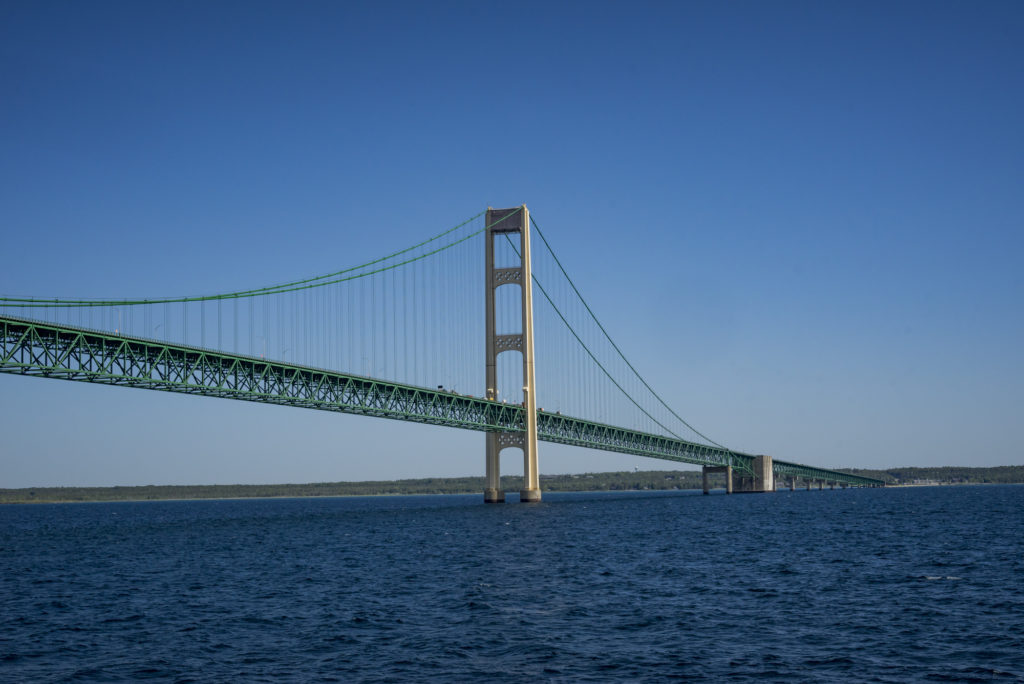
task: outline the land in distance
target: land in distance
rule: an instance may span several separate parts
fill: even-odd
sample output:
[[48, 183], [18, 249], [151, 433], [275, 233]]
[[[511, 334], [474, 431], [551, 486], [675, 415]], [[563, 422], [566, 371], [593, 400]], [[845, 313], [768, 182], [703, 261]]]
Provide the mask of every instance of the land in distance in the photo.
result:
[[[199, 499], [444, 494], [481, 493], [484, 487], [484, 477], [462, 477], [458, 478], [426, 478], [405, 480], [263, 485], [164, 485], [97, 487], [43, 487], [12, 489], [0, 489], [0, 503], [53, 503]], [[589, 491], [671, 490], [700, 489], [702, 485], [701, 472], [697, 471], [632, 471], [559, 475], [541, 475], [541, 489], [548, 492]], [[886, 470], [847, 469], [843, 472], [881, 479], [890, 484], [1001, 484], [1024, 483], [1024, 466], [1002, 466], [989, 468], [949, 467], [923, 468], [897, 468]], [[503, 489], [510, 492], [518, 491], [522, 485], [521, 477], [509, 476], [502, 478]], [[724, 486], [724, 475], [712, 475], [711, 484], [718, 489]]]

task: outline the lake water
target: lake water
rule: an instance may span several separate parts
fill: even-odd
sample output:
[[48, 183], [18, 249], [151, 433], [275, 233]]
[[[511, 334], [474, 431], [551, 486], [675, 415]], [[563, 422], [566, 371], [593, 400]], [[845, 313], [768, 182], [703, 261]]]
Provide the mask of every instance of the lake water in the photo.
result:
[[583, 681], [721, 678], [788, 681], [1024, 681], [1024, 486], [791, 492], [727, 496], [720, 492], [546, 494], [544, 504], [484, 506], [477, 495], [0, 506], [0, 681], [424, 681], [473, 679]]

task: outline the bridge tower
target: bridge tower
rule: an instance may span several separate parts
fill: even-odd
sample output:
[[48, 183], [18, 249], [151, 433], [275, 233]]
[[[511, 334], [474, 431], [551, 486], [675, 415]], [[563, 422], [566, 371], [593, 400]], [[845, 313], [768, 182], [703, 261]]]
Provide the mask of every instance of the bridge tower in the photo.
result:
[[[537, 445], [537, 414], [535, 382], [531, 260], [530, 246], [529, 213], [526, 205], [508, 209], [488, 209], [486, 213], [486, 381], [486, 398], [493, 401], [498, 400], [497, 373], [497, 358], [500, 353], [508, 351], [520, 351], [523, 359], [523, 391], [524, 429], [520, 431], [486, 432], [486, 480], [484, 498], [487, 503], [503, 503], [505, 499], [500, 482], [500, 451], [507, 447], [520, 447], [524, 456], [524, 486], [520, 493], [521, 502], [538, 502], [542, 499], [539, 484]], [[522, 327], [520, 333], [496, 334], [496, 293], [498, 288], [505, 285], [519, 285], [521, 290]], [[494, 241], [517, 233], [519, 238], [520, 265], [511, 267], [495, 267]]]

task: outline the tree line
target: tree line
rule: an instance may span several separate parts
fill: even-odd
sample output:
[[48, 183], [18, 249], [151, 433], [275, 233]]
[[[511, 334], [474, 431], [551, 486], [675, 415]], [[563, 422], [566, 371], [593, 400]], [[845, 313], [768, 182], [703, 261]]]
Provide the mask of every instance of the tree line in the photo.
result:
[[[202, 499], [253, 498], [439, 494], [474, 494], [483, 492], [484, 477], [428, 478], [382, 481], [250, 485], [163, 485], [96, 487], [51, 487], [0, 489], [0, 503], [44, 503]], [[632, 471], [555, 475], [541, 475], [541, 489], [548, 492], [698, 489], [702, 488], [702, 475], [699, 471]], [[919, 468], [896, 468], [884, 470], [846, 469], [842, 472], [881, 479], [890, 484], [936, 483], [941, 484], [1001, 484], [1024, 483], [1024, 466], [1002, 466], [989, 468], [951, 467]], [[504, 491], [517, 492], [522, 486], [522, 477], [508, 476], [501, 479]], [[724, 487], [724, 475], [711, 475], [712, 487]]]

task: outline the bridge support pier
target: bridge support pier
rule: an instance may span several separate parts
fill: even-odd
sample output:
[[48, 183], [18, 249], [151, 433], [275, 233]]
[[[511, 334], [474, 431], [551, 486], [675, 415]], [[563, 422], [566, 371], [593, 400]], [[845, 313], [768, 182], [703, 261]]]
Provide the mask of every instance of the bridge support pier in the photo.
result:
[[789, 490], [791, 491], [795, 491], [796, 478], [795, 477], [791, 477], [789, 481]]
[[772, 460], [771, 456], [764, 455], [754, 456], [753, 468], [754, 472], [752, 476], [748, 474], [741, 476], [737, 491], [745, 493], [766, 493], [775, 491], [775, 484]]
[[710, 492], [709, 474], [714, 473], [725, 473], [726, 489], [727, 494], [733, 494], [733, 478], [732, 465], [728, 466], [703, 466], [702, 471], [703, 494], [707, 496]]
[[542, 499], [541, 492], [538, 485], [538, 487], [531, 489], [524, 489], [520, 490], [520, 503], [539, 503]]
[[484, 498], [485, 503], [505, 503], [505, 495], [500, 483], [500, 467], [498, 439], [498, 433], [486, 433], [486, 468]]
[[[542, 501], [539, 481], [536, 390], [535, 382], [531, 255], [530, 248], [530, 221], [527, 206], [509, 209], [488, 209], [485, 217], [486, 281], [486, 400], [498, 402], [497, 371], [497, 356], [504, 351], [520, 351], [523, 360], [522, 403], [522, 429], [505, 432], [486, 433], [486, 485], [484, 497], [486, 503], [497, 503], [505, 501], [500, 485], [500, 450], [512, 445], [522, 449], [524, 460], [524, 484], [520, 494], [520, 501], [526, 503]], [[520, 286], [522, 323], [521, 333], [498, 334], [496, 324], [496, 290], [503, 285], [516, 285]], [[519, 235], [520, 265], [511, 267], [496, 267], [494, 241], [516, 233]]]
[[812, 480], [808, 479], [806, 482], [806, 489], [807, 491], [811, 491]]

